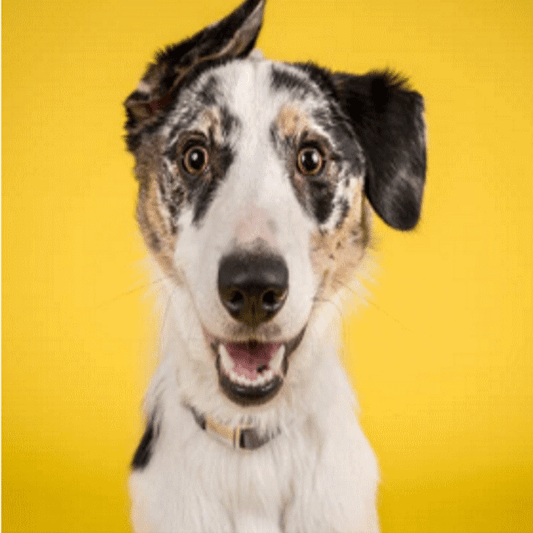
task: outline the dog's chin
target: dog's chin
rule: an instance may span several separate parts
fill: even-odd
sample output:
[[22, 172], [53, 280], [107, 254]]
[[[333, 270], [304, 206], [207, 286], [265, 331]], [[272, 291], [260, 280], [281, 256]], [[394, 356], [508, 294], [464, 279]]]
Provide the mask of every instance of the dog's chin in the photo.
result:
[[305, 333], [305, 326], [297, 336], [288, 341], [282, 342], [260, 342], [254, 339], [242, 342], [232, 342], [220, 339], [211, 339], [210, 344], [214, 357], [220, 385], [222, 391], [231, 401], [241, 406], [252, 406], [265, 404], [274, 398], [282, 387], [289, 365], [289, 359], [300, 343]]

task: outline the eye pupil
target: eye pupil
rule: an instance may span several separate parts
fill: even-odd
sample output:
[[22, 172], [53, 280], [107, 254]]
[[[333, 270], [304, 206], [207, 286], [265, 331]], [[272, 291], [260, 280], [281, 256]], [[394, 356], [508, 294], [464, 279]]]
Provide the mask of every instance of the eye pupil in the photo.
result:
[[198, 149], [193, 149], [195, 150], [192, 150], [189, 156], [189, 163], [192, 168], [197, 169], [197, 170], [202, 168], [205, 160], [204, 156], [203, 151], [202, 151]]
[[198, 174], [202, 173], [206, 169], [208, 157], [206, 149], [202, 147], [197, 146], [191, 148], [187, 150], [184, 156], [183, 163], [186, 171], [191, 174]]
[[300, 172], [306, 175], [315, 175], [321, 170], [323, 162], [323, 158], [321, 154], [318, 149], [314, 148], [305, 148], [300, 151], [298, 159], [298, 165]]

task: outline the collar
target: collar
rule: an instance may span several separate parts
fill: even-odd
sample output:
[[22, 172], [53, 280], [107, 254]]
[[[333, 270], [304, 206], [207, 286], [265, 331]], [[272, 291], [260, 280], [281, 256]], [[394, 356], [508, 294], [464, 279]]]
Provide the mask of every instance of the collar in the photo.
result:
[[260, 434], [256, 428], [246, 425], [240, 425], [233, 427], [224, 425], [205, 415], [200, 414], [197, 410], [188, 404], [184, 404], [191, 412], [196, 422], [202, 429], [233, 449], [239, 449], [252, 451], [258, 449], [267, 443], [279, 433], [279, 429], [276, 433], [270, 434]]

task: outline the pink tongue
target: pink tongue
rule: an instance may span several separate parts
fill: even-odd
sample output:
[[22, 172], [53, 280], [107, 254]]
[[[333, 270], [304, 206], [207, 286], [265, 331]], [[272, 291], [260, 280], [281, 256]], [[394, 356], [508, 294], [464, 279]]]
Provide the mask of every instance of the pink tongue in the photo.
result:
[[229, 355], [235, 364], [233, 370], [234, 372], [251, 380], [257, 379], [258, 375], [257, 368], [261, 369], [262, 366], [267, 367], [277, 351], [281, 347], [281, 343], [261, 343], [255, 342], [231, 343], [223, 343]]

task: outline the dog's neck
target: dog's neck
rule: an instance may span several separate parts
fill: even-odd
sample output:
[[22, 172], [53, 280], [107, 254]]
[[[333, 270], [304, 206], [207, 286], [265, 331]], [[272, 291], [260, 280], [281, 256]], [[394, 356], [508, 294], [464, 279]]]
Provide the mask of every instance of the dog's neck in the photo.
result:
[[274, 434], [260, 434], [256, 428], [247, 425], [227, 426], [216, 421], [212, 418], [206, 415], [201, 414], [189, 404], [184, 404], [191, 412], [196, 422], [203, 430], [230, 447], [237, 449], [253, 451], [268, 443], [279, 431]]

